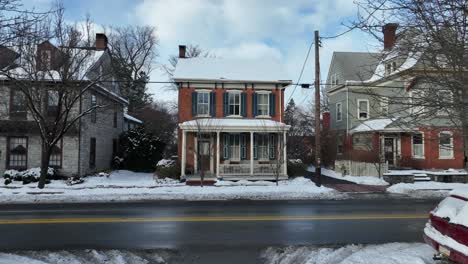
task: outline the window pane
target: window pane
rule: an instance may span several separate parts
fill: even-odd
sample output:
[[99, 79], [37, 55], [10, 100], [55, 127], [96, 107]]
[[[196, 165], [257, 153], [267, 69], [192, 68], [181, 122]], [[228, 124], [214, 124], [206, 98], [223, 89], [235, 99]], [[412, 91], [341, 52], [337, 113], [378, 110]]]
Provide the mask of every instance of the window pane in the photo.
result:
[[422, 135], [420, 134], [416, 134], [414, 135], [413, 136], [413, 144], [422, 144], [423, 142]]

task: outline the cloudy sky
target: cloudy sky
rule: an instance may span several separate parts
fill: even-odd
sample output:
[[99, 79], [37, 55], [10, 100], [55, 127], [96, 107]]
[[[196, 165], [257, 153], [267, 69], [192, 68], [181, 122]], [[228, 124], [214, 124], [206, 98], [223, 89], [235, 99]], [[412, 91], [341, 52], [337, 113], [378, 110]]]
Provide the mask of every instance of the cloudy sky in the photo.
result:
[[[178, 44], [196, 44], [219, 57], [254, 58], [274, 57], [284, 63], [286, 69], [292, 80], [297, 81], [301, 69], [315, 30], [319, 30], [322, 36], [332, 36], [346, 29], [341, 24], [351, 21], [358, 11], [352, 0], [183, 0], [64, 0], [66, 11], [66, 18], [72, 21], [80, 21], [89, 13], [96, 24], [105, 25], [120, 25], [135, 24], [156, 26], [159, 40], [159, 64], [166, 64], [169, 56], [178, 53]], [[322, 80], [326, 78], [333, 51], [372, 51], [379, 47], [371, 38], [360, 32], [352, 32], [335, 39], [324, 40], [320, 51]], [[150, 90], [156, 100], [176, 100], [175, 94], [157, 85], [151, 85]], [[295, 102], [305, 104], [311, 100], [313, 90], [304, 90], [297, 88], [293, 96]], [[313, 53], [311, 53], [301, 82], [312, 82], [314, 76]], [[25, 6], [41, 8], [48, 7], [53, 0], [24, 0]], [[158, 69], [151, 74], [152, 81], [165, 81], [169, 78]], [[293, 88], [288, 88], [286, 98], [290, 98]]]

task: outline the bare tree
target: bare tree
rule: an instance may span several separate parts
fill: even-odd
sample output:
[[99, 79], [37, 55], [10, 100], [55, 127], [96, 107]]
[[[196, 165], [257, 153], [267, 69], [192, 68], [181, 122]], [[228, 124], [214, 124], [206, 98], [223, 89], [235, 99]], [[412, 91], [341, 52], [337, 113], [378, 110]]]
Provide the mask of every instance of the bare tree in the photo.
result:
[[109, 31], [109, 44], [111, 48], [111, 54], [113, 58], [113, 63], [114, 71], [118, 74], [121, 81], [121, 88], [124, 96], [129, 99], [129, 111], [133, 112], [151, 102], [151, 96], [147, 93], [147, 89], [146, 85], [149, 80], [149, 76], [154, 68], [158, 54], [157, 48], [159, 41], [156, 34], [156, 28], [149, 26], [127, 26], [123, 27], [111, 27]]
[[19, 57], [12, 66], [1, 70], [0, 74], [5, 81], [5, 85], [16, 93], [12, 107], [14, 114], [22, 115], [33, 122], [33, 126], [37, 127], [41, 140], [41, 173], [38, 188], [44, 188], [51, 154], [59, 141], [69, 132], [77, 129], [77, 123], [83, 117], [110, 106], [97, 101], [87, 105], [82, 103], [82, 97], [96, 88], [106, 92], [101, 81], [106, 78], [106, 73], [95, 73], [91, 75], [89, 71], [91, 67], [96, 67], [95, 51], [92, 47], [95, 41], [89, 33], [91, 26], [91, 21], [87, 21], [85, 27], [81, 28], [76, 24], [65, 23], [63, 6], [59, 3], [57, 10], [48, 20], [35, 25], [34, 31], [39, 28], [42, 35], [33, 37], [27, 34], [23, 37], [18, 36], [15, 51]]

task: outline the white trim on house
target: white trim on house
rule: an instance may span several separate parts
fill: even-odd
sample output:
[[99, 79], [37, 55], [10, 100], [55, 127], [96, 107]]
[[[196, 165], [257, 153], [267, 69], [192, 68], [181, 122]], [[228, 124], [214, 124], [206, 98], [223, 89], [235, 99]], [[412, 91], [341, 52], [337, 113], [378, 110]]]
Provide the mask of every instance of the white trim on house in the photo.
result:
[[283, 123], [272, 120], [266, 119], [238, 119], [216, 118], [204, 118], [187, 121], [178, 125], [184, 131], [197, 132], [201, 131], [212, 132], [218, 132], [216, 131], [225, 132], [282, 132], [286, 131], [286, 132], [290, 129], [290, 125], [287, 125]]
[[[212, 91], [204, 90], [199, 90], [196, 95], [197, 97], [197, 117], [210, 117], [210, 92]], [[202, 95], [202, 94], [207, 96], [207, 103], [200, 103], [199, 100], [199, 96]], [[200, 113], [200, 106], [203, 105], [207, 105], [207, 113]]]
[[[228, 115], [225, 117], [242, 117], [241, 113], [242, 111], [242, 91], [240, 90], [229, 90], [227, 91], [228, 95]], [[231, 95], [236, 95], [239, 97], [239, 101], [238, 106], [239, 106], [238, 110], [238, 114], [230, 114], [231, 108]], [[233, 104], [236, 105], [238, 104]]]

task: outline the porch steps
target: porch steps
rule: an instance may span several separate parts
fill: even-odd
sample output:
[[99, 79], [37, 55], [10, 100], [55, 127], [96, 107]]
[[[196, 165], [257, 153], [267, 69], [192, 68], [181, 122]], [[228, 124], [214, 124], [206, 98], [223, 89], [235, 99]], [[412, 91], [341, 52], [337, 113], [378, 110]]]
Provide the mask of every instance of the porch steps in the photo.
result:
[[431, 181], [431, 178], [425, 173], [417, 173], [413, 174], [414, 176], [414, 182], [422, 182]]

